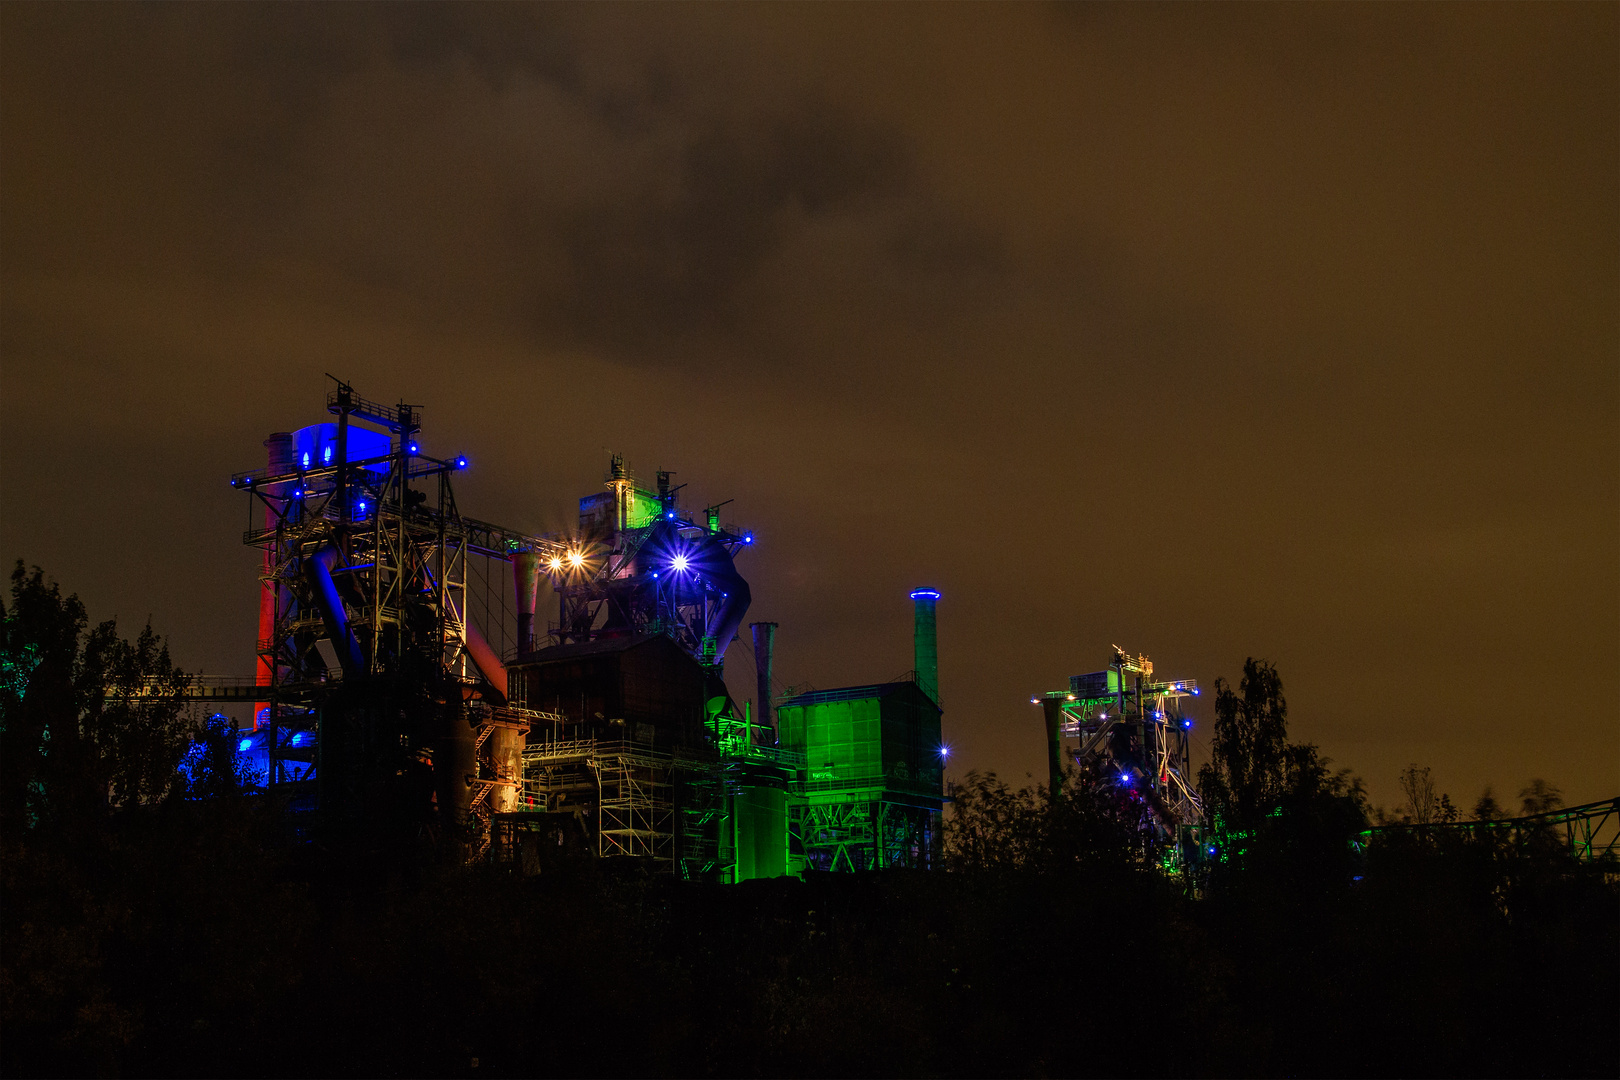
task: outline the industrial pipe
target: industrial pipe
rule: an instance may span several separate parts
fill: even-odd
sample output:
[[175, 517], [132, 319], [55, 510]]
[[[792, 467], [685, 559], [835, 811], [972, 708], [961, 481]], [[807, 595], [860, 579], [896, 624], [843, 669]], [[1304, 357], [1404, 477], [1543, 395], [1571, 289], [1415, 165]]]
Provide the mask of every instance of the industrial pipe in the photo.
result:
[[931, 588], [920, 588], [909, 593], [915, 604], [914, 625], [914, 667], [917, 684], [938, 706], [939, 700], [937, 630], [935, 608], [941, 593]]
[[758, 723], [765, 727], [775, 730], [775, 719], [771, 695], [772, 669], [774, 638], [778, 624], [771, 622], [757, 622], [751, 624], [755, 653], [755, 663], [757, 675], [757, 697]]
[[337, 654], [340, 666], [346, 679], [363, 672], [365, 661], [359, 645], [350, 628], [346, 609], [332, 576], [332, 569], [339, 556], [336, 548], [329, 543], [323, 545], [305, 561], [304, 567], [307, 579], [314, 588], [329, 640]]
[[[281, 614], [281, 587], [276, 577], [277, 553], [274, 545], [267, 545], [264, 553], [258, 627], [256, 686], [271, 687], [278, 681], [274, 651], [275, 626]], [[291, 472], [293, 456], [292, 434], [288, 432], [275, 432], [264, 441], [267, 452], [267, 472], [271, 477]], [[277, 516], [273, 506], [267, 501], [264, 516], [264, 526], [267, 531], [275, 529]], [[268, 719], [269, 701], [254, 704], [253, 727], [258, 728], [261, 715]], [[273, 485], [265, 491], [267, 496], [279, 495], [281, 485]]]
[[703, 539], [691, 557], [691, 565], [701, 573], [709, 586], [721, 593], [719, 602], [710, 609], [705, 625], [705, 635], [716, 642], [717, 658], [723, 656], [726, 648], [740, 625], [751, 603], [751, 592], [747, 583], [736, 570], [731, 555], [719, 540], [711, 535]]
[[540, 553], [533, 551], [514, 552], [511, 557], [513, 568], [517, 615], [517, 646], [520, 654], [531, 652], [534, 647], [533, 625], [541, 576], [541, 564]]
[[[498, 724], [492, 732], [487, 744], [495, 775], [503, 781], [522, 781], [522, 752], [525, 740], [522, 729]], [[492, 788], [490, 798], [492, 809], [499, 814], [517, 810], [519, 787], [514, 783], [499, 783]]]
[[503, 663], [488, 642], [471, 621], [466, 621], [465, 626], [467, 653], [485, 679], [500, 695], [503, 701], [508, 697], [508, 673]]
[[1054, 802], [1062, 796], [1063, 773], [1061, 744], [1061, 731], [1064, 720], [1063, 701], [1059, 698], [1048, 697], [1042, 700], [1046, 732], [1047, 752], [1049, 772], [1049, 796]]

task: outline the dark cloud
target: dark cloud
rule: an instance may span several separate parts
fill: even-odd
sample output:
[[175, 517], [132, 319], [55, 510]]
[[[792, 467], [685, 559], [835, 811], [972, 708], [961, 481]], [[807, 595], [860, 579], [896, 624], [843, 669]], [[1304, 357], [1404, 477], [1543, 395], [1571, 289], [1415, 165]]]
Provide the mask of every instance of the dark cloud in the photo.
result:
[[1613, 794], [1617, 707], [1543, 727], [1538, 665], [1601, 675], [1620, 651], [1620, 396], [1614, 239], [1620, 232], [1620, 18], [1613, 7], [1146, 6], [0, 5], [0, 543], [56, 572], [101, 614], [156, 618], [192, 665], [242, 671], [251, 645], [251, 558], [234, 544], [241, 509], [219, 479], [256, 461], [263, 432], [308, 420], [326, 371], [425, 403], [431, 437], [474, 453], [461, 502], [479, 517], [561, 528], [612, 447], [727, 499], [766, 542], [751, 558], [757, 615], [782, 621], [783, 671], [824, 685], [887, 676], [907, 667], [905, 591], [924, 577], [943, 588], [944, 677], [964, 760], [1018, 773], [1042, 760], [1026, 693], [1100, 661], [1115, 640], [1206, 682], [1256, 652], [1282, 665], [1301, 731], [1387, 792], [1409, 760], [1433, 761], [1456, 798], [1543, 772], [1585, 797]]

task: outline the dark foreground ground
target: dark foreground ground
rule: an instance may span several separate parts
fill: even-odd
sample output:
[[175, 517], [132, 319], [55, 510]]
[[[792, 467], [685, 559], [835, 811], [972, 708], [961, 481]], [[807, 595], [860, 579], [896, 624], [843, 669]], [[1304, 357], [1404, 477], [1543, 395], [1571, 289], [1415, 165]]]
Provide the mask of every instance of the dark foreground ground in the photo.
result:
[[1556, 867], [1504, 869], [1461, 854], [1390, 855], [1342, 890], [1243, 882], [1194, 901], [1155, 876], [1127, 871], [847, 876], [708, 887], [557, 865], [537, 877], [380, 869], [364, 857], [277, 850], [252, 812], [174, 806], [82, 844], [35, 836], [4, 851], [2, 1066], [6, 1075], [236, 1076], [641, 1075], [1302, 1075], [1611, 1076], [1620, 1071], [1620, 907], [1613, 881]]

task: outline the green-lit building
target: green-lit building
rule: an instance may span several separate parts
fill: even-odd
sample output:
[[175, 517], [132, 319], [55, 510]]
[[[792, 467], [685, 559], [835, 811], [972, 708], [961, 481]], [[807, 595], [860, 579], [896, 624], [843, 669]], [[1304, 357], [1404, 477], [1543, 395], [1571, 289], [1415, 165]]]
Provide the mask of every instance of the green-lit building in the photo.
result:
[[943, 792], [941, 709], [915, 680], [803, 693], [781, 703], [776, 711], [782, 747], [805, 756], [801, 796], [790, 805], [790, 831], [803, 850], [803, 866], [815, 869], [843, 871], [898, 867], [925, 868], [932, 865], [938, 840]]

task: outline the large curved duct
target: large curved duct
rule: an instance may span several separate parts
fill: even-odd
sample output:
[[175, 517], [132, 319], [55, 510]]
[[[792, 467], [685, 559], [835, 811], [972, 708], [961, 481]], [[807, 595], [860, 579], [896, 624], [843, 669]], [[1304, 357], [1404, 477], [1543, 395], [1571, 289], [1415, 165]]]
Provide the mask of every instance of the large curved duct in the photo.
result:
[[717, 643], [717, 656], [722, 654], [741, 624], [751, 603], [751, 592], [747, 583], [736, 570], [731, 554], [713, 535], [704, 537], [690, 556], [691, 564], [702, 576], [709, 587], [720, 594], [717, 602], [709, 606], [704, 635]]
[[467, 653], [487, 682], [505, 699], [508, 693], [508, 678], [506, 668], [481, 632], [469, 621], [465, 623]]
[[306, 576], [315, 591], [317, 604], [321, 611], [325, 628], [345, 677], [352, 677], [363, 671], [365, 663], [359, 644], [350, 628], [346, 609], [332, 576], [332, 568], [340, 556], [336, 547], [326, 543], [316, 550], [305, 562], [304, 568]]

